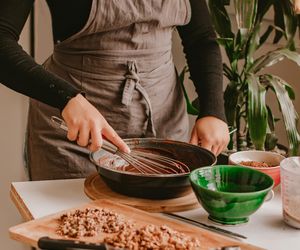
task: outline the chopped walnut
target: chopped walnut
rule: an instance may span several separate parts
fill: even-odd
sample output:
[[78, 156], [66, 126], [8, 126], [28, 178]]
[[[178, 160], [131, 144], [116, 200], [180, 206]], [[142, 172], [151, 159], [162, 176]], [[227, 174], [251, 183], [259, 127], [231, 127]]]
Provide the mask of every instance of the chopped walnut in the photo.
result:
[[62, 215], [59, 219], [59, 224], [56, 232], [60, 235], [74, 238], [95, 236], [100, 232], [111, 234], [111, 236], [105, 237], [104, 242], [116, 248], [124, 248], [132, 250], [144, 250], [148, 249], [159, 250], [179, 250], [200, 249], [200, 242], [196, 239], [174, 230], [165, 225], [159, 226], [149, 224], [140, 228], [136, 228], [134, 224], [130, 221], [126, 220], [124, 216], [108, 210], [108, 209], [87, 208], [83, 210], [77, 210]]
[[249, 161], [242, 161], [238, 163], [241, 164], [239, 165], [254, 167], [262, 167], [267, 168], [274, 167], [274, 165], [267, 164], [266, 162]]
[[68, 236], [73, 238], [77, 238], [83, 236], [96, 236], [99, 232], [112, 233], [117, 233], [121, 230], [123, 230], [127, 227], [132, 227], [133, 225], [125, 220], [125, 218], [116, 213], [110, 211], [106, 209], [101, 209], [87, 208], [84, 210], [77, 210], [71, 213], [63, 214], [59, 219], [59, 225], [57, 231], [57, 233], [63, 236]]
[[134, 250], [144, 250], [148, 249], [167, 250], [193, 249], [200, 249], [200, 244], [199, 240], [193, 238], [172, 229], [167, 226], [157, 226], [150, 224], [137, 229], [129, 228], [125, 230], [121, 231], [117, 234], [104, 239], [104, 242], [115, 247], [124, 248]]

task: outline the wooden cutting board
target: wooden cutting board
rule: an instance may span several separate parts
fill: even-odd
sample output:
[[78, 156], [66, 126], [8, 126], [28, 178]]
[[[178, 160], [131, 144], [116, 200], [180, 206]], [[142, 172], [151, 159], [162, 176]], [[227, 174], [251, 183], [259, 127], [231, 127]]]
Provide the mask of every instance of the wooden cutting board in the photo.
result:
[[[63, 237], [56, 234], [57, 220], [63, 213], [75, 211], [75, 209], [96, 208], [105, 208], [124, 216], [126, 219], [135, 221], [137, 227], [149, 224], [160, 225], [167, 225], [173, 229], [188, 235], [199, 239], [201, 243], [201, 250], [207, 250], [216, 247], [237, 245], [241, 247], [242, 250], [256, 250], [263, 249], [258, 247], [228, 238], [222, 235], [217, 234], [198, 227], [168, 218], [161, 215], [149, 213], [129, 206], [118, 204], [108, 200], [103, 199], [88, 203], [78, 207], [64, 211], [42, 218], [30, 221], [13, 227], [9, 229], [10, 237], [15, 240], [28, 244], [34, 247], [37, 247], [37, 242], [40, 237], [46, 236], [58, 239]], [[103, 233], [93, 237], [81, 237], [79, 240], [92, 243], [100, 243], [107, 234]]]
[[84, 191], [86, 195], [90, 198], [94, 200], [99, 199], [108, 199], [120, 203], [131, 206], [150, 212], [173, 212], [190, 210], [199, 207], [199, 203], [191, 188], [184, 196], [176, 198], [160, 200], [146, 199], [131, 197], [117, 193], [110, 189], [97, 173], [86, 178], [84, 185]]

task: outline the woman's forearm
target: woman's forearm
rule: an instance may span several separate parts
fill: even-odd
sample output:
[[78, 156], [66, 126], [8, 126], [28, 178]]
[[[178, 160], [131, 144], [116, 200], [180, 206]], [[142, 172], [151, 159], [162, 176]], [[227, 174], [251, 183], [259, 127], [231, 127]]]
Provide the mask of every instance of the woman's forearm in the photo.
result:
[[200, 109], [199, 117], [210, 116], [214, 116], [222, 120], [226, 121], [223, 100], [223, 85], [222, 60], [219, 46], [216, 41], [216, 35], [213, 28], [209, 12], [205, 0], [190, 0], [192, 12], [191, 21], [186, 25], [177, 28], [181, 37], [191, 77], [199, 97]]
[[30, 12], [34, 0], [12, 0], [8, 1], [4, 0], [0, 0], [0, 82], [9, 88], [30, 97], [38, 100], [54, 107], [61, 109], [65, 106], [69, 99], [75, 96], [79, 91], [72, 87], [69, 83], [45, 70], [41, 65], [37, 64], [31, 56], [26, 53], [18, 43], [18, 39]]

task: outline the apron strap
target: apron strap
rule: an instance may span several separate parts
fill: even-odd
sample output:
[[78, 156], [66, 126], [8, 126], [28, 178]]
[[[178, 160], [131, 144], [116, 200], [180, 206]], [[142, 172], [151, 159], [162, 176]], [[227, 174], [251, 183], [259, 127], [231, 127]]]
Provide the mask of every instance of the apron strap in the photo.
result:
[[152, 136], [156, 137], [156, 132], [154, 127], [153, 116], [153, 112], [151, 104], [150, 99], [146, 91], [142, 86], [140, 83], [140, 79], [138, 73], [137, 66], [135, 61], [128, 61], [127, 64], [128, 69], [128, 73], [125, 76], [126, 80], [125, 81], [125, 85], [123, 90], [122, 99], [122, 104], [126, 105], [127, 107], [131, 103], [133, 95], [133, 93], [135, 89], [140, 92], [144, 99], [145, 99], [149, 109], [148, 118], [147, 131], [151, 130]]

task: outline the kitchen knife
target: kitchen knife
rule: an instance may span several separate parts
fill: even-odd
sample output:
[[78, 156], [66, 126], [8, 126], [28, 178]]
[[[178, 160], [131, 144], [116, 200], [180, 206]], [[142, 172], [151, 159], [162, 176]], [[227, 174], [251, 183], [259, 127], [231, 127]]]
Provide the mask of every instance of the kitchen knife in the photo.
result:
[[[82, 249], [82, 250], [86, 249], [105, 250], [127, 250], [123, 248], [116, 248], [108, 245], [104, 243], [90, 243], [74, 240], [53, 239], [48, 237], [43, 237], [38, 240], [38, 246], [40, 249], [49, 250], [70, 250], [74, 249], [78, 250]], [[240, 250], [242, 249], [238, 246], [224, 246], [226, 247], [215, 248], [211, 248], [211, 250]]]
[[243, 235], [226, 230], [218, 227], [209, 225], [199, 222], [195, 220], [190, 219], [176, 214], [165, 212], [163, 212], [164, 215], [184, 221], [200, 227], [218, 233], [228, 236], [228, 237], [239, 238], [247, 239], [247, 237]]
[[75, 240], [55, 239], [47, 237], [41, 237], [38, 241], [38, 246], [40, 249], [55, 250], [69, 250], [76, 249], [76, 250], [81, 249], [85, 249], [106, 250], [121, 250], [125, 248], [118, 248], [111, 246], [108, 245], [104, 243], [89, 243], [81, 241]]

